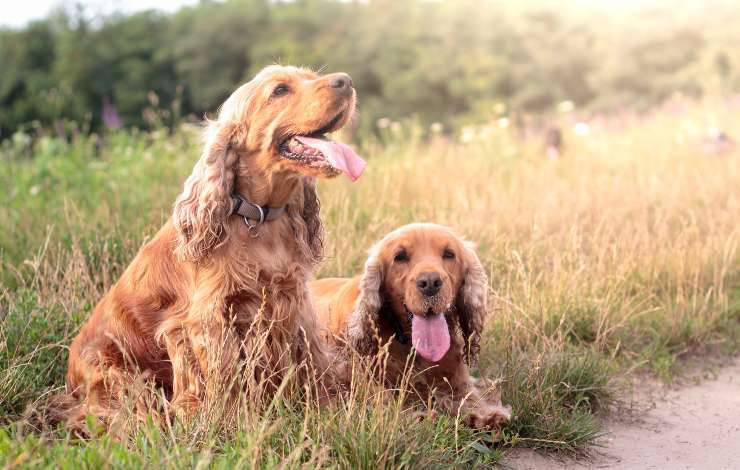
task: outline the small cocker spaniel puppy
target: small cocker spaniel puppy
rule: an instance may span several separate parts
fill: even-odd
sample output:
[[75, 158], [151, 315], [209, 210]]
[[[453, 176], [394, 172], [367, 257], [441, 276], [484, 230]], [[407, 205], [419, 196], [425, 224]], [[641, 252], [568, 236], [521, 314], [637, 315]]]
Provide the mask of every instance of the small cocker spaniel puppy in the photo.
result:
[[[355, 181], [366, 165], [348, 146], [329, 140], [323, 136], [344, 126], [355, 112], [356, 94], [349, 76], [342, 73], [320, 76], [310, 70], [272, 65], [235, 91], [222, 106], [216, 120], [208, 123], [204, 150], [175, 204], [173, 216], [140, 251], [108, 294], [104, 296], [71, 345], [66, 380], [66, 393], [54, 401], [58, 406], [56, 417], [72, 424], [91, 414], [109, 426], [126, 396], [125, 389], [139, 379], [155, 383], [177, 411], [191, 417], [216, 379], [228, 382], [237, 374], [254, 375], [277, 386], [289, 365], [309, 363], [318, 374], [329, 367], [324, 345], [319, 336], [307, 284], [316, 263], [322, 256], [322, 227], [313, 177], [333, 177], [343, 172]], [[256, 341], [262, 341], [263, 356], [246, 371], [238, 365]]]
[[471, 244], [462, 240], [448, 228], [433, 224], [410, 224], [393, 231], [372, 247], [362, 275], [350, 279], [332, 278], [311, 282], [310, 287], [319, 318], [325, 329], [325, 337], [336, 346], [346, 343], [362, 355], [374, 356], [383, 345], [389, 349], [383, 372], [394, 387], [399, 385], [413, 347], [417, 353], [412, 371], [412, 385], [424, 401], [431, 393], [441, 408], [454, 414], [461, 410], [471, 425], [477, 427], [499, 426], [510, 418], [510, 409], [502, 406], [496, 393], [487, 381], [470, 377], [467, 365], [476, 359], [487, 309], [487, 276]]

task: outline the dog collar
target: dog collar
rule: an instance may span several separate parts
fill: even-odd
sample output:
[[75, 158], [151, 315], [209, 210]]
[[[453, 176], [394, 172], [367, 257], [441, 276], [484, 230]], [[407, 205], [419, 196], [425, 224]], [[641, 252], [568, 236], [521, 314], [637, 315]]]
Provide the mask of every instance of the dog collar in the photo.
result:
[[285, 211], [285, 206], [274, 208], [276, 207], [262, 206], [248, 201], [239, 194], [231, 194], [233, 205], [232, 215], [237, 215], [242, 217], [249, 228], [253, 229], [266, 222], [274, 220], [280, 217]]

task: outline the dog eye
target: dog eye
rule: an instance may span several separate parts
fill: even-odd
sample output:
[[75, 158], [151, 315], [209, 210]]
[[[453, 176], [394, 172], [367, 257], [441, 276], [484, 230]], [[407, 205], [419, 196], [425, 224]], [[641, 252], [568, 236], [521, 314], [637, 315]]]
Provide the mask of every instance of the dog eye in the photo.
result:
[[287, 85], [283, 84], [278, 84], [272, 92], [272, 96], [276, 97], [284, 95], [290, 92], [290, 88]]
[[446, 249], [445, 249], [442, 255], [443, 259], [455, 259], [455, 254], [452, 250]]
[[406, 251], [402, 250], [395, 254], [394, 258], [394, 262], [405, 262], [409, 261], [409, 257]]

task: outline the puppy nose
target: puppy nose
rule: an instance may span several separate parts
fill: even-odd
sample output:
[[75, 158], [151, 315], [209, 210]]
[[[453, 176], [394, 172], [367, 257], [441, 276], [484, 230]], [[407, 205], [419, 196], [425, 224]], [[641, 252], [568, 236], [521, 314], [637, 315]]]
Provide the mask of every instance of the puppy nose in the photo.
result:
[[329, 82], [330, 87], [340, 92], [348, 93], [353, 87], [353, 83], [351, 78], [348, 74], [344, 73], [338, 73], [332, 75]]
[[418, 275], [416, 281], [417, 288], [422, 295], [429, 297], [436, 295], [439, 291], [443, 284], [443, 282], [439, 274], [435, 272], [426, 272]]

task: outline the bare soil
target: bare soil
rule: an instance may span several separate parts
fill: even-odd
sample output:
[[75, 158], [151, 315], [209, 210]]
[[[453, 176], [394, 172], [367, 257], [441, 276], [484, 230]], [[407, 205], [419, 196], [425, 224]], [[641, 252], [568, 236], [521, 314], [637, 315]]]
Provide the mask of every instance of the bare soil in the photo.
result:
[[636, 411], [607, 422], [605, 426], [606, 435], [599, 440], [588, 458], [575, 460], [543, 454], [527, 449], [516, 450], [509, 454], [503, 463], [504, 467], [521, 470], [588, 468], [611, 469], [659, 469], [663, 470], [706, 469], [740, 469], [740, 359], [736, 359], [712, 376], [696, 383], [675, 388], [652, 386], [648, 397], [636, 400]]

